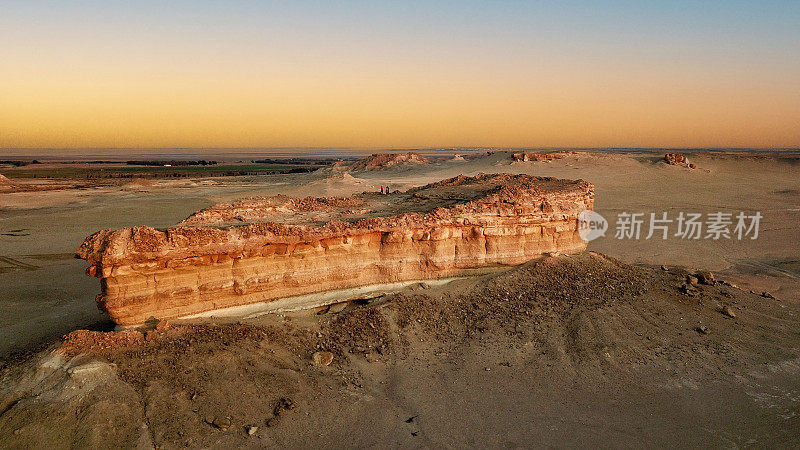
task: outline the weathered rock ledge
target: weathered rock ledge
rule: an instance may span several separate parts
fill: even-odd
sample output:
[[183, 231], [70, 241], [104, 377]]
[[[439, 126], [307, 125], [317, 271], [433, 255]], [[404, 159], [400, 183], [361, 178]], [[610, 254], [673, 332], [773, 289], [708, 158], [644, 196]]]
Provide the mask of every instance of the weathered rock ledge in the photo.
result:
[[513, 157], [515, 161], [527, 162], [532, 161], [536, 162], [543, 161], [549, 161], [561, 159], [567, 156], [579, 155], [583, 153], [578, 151], [561, 150], [553, 153], [534, 153], [526, 152], [514, 153]]
[[119, 325], [137, 325], [152, 317], [159, 319], [180, 317], [236, 306], [271, 302], [283, 298], [370, 285], [455, 276], [495, 266], [516, 265], [548, 252], [572, 252], [584, 250], [587, 244], [577, 234], [577, 214], [593, 207], [593, 185], [585, 181], [501, 174], [454, 178], [395, 194], [364, 193], [348, 199], [324, 198], [291, 199], [284, 197], [262, 198], [220, 204], [197, 213], [175, 227], [164, 230], [142, 227], [100, 231], [87, 238], [75, 255], [91, 263], [87, 274], [101, 278], [102, 293], [98, 297], [98, 305]]

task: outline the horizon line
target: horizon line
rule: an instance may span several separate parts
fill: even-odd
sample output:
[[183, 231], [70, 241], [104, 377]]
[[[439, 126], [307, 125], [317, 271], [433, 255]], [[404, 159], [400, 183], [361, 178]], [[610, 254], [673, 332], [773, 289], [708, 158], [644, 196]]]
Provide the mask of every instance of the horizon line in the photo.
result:
[[539, 150], [561, 149], [574, 150], [676, 150], [800, 150], [800, 146], [796, 147], [746, 147], [672, 146], [602, 146], [592, 147], [546, 146], [444, 146], [372, 147], [310, 146], [290, 146], [270, 147], [266, 146], [248, 147], [159, 147], [152, 147], [0, 147], [0, 151], [19, 150], [70, 150], [74, 151], [91, 150], [317, 150], [321, 149], [328, 150], [391, 150], [395, 151], [410, 150], [443, 150], [472, 149], [481, 150], [485, 149], [512, 150], [534, 149]]

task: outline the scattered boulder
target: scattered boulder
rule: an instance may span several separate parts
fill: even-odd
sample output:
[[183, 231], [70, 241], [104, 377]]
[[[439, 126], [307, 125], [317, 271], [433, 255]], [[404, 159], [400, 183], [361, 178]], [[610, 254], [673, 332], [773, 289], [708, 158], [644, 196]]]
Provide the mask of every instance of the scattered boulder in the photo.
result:
[[709, 285], [715, 285], [715, 279], [713, 273], [706, 271], [696, 272], [695, 276], [700, 284]]
[[687, 275], [686, 279], [686, 283], [691, 286], [697, 286], [699, 281], [697, 277], [692, 275]]
[[329, 366], [332, 362], [334, 357], [333, 353], [326, 351], [317, 351], [312, 356], [312, 360], [315, 365], [322, 366]]
[[760, 294], [760, 295], [765, 298], [773, 299], [777, 299], [770, 293], [765, 291]]
[[212, 424], [217, 428], [223, 431], [225, 431], [230, 428], [231, 424], [231, 420], [228, 418], [221, 418], [223, 419], [215, 418]]
[[225, 431], [230, 428], [231, 424], [230, 418], [226, 418], [206, 417], [205, 422], [220, 430]]
[[710, 333], [710, 332], [709, 328], [704, 325], [699, 325], [701, 326], [696, 327], [696, 331], [701, 334], [706, 335]]
[[696, 168], [696, 164], [690, 164], [687, 159], [683, 154], [679, 153], [666, 153], [663, 159], [667, 164], [672, 165], [677, 165], [693, 169]]
[[721, 311], [723, 315], [724, 315], [731, 318], [736, 318], [736, 314], [732, 307], [728, 306], [724, 306]]

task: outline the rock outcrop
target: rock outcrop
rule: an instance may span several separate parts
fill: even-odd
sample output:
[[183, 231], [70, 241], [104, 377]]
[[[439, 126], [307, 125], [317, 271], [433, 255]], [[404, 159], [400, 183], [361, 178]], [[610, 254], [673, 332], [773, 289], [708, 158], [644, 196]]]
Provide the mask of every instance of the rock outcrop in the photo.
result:
[[532, 153], [526, 152], [514, 153], [513, 156], [516, 161], [527, 162], [532, 161], [536, 162], [541, 161], [550, 161], [564, 158], [565, 156], [572, 155], [578, 155], [582, 153], [577, 151], [569, 151], [564, 150], [553, 153]]
[[690, 168], [692, 169], [697, 168], [695, 164], [689, 162], [685, 155], [678, 153], [666, 153], [663, 159], [666, 163], [670, 165], [677, 165]]
[[[291, 199], [287, 197], [258, 198], [220, 204], [194, 214], [177, 226], [164, 230], [140, 227], [101, 231], [87, 238], [75, 255], [90, 262], [87, 274], [101, 278], [102, 293], [98, 297], [98, 305], [119, 325], [138, 325], [152, 317], [163, 319], [186, 316], [231, 307], [251, 304], [297, 308], [321, 306], [320, 300], [306, 295], [326, 291], [462, 275], [494, 267], [520, 264], [544, 253], [581, 251], [587, 246], [577, 233], [577, 214], [593, 207], [593, 185], [588, 182], [505, 174], [456, 177], [397, 194], [364, 193], [350, 198], [319, 198]], [[298, 299], [292, 303], [284, 303], [288, 297]]]
[[364, 159], [355, 162], [350, 168], [352, 170], [379, 170], [398, 165], [417, 164], [429, 164], [428, 158], [415, 152], [408, 152], [406, 153], [374, 154]]
[[10, 191], [15, 189], [16, 187], [15, 183], [6, 177], [4, 175], [0, 174], [0, 192]]

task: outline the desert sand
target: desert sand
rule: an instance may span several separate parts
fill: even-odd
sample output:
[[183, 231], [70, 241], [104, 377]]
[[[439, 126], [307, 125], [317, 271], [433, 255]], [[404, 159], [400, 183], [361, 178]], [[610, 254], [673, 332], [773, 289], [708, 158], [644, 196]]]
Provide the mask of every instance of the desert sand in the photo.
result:
[[[672, 218], [680, 211], [704, 213], [719, 211], [761, 211], [764, 216], [758, 240], [625, 240], [603, 238], [590, 242], [589, 248], [633, 263], [680, 265], [719, 271], [733, 271], [741, 285], [797, 297], [797, 260], [800, 253], [800, 242], [796, 238], [796, 226], [800, 221], [800, 165], [796, 158], [727, 154], [692, 155], [699, 168], [693, 170], [664, 164], [660, 154], [601, 154], [585, 153], [549, 162], [515, 162], [512, 153], [500, 152], [464, 161], [447, 160], [426, 165], [398, 166], [384, 170], [347, 173], [329, 169], [303, 174], [185, 180], [161, 180], [148, 187], [113, 186], [81, 189], [0, 194], [0, 277], [4, 286], [0, 312], [0, 354], [57, 337], [73, 329], [105, 321], [94, 306], [94, 297], [99, 291], [98, 282], [83, 276], [85, 265], [71, 256], [87, 235], [102, 229], [142, 225], [165, 228], [214, 203], [261, 195], [320, 196], [345, 196], [366, 191], [378, 193], [380, 186], [389, 185], [393, 189], [406, 189], [461, 174], [509, 172], [590, 181], [596, 186], [595, 210], [609, 219], [621, 212], [669, 212]], [[751, 273], [766, 275], [752, 280]]]
[[[111, 441], [127, 447], [314, 445], [430, 447], [629, 446], [797, 446], [800, 380], [799, 262], [800, 161], [797, 157], [707, 153], [688, 155], [695, 168], [663, 163], [663, 154], [576, 153], [556, 159], [518, 161], [511, 152], [498, 152], [474, 158], [440, 160], [368, 170], [322, 169], [312, 173], [157, 182], [137, 185], [0, 194], [1, 353], [33, 348], [79, 328], [110, 329], [106, 318], [95, 309], [98, 281], [84, 276], [85, 263], [71, 257], [86, 236], [101, 229], [141, 225], [165, 228], [214, 203], [254, 196], [339, 196], [378, 191], [382, 185], [402, 191], [448, 177], [501, 172], [586, 180], [595, 185], [595, 210], [611, 221], [620, 213], [756, 213], [763, 214], [758, 239], [615, 239], [613, 228], [587, 246], [596, 253], [544, 257], [505, 272], [433, 286], [413, 285], [393, 294], [315, 311], [178, 322], [138, 335], [111, 335], [108, 349], [96, 335], [73, 334], [61, 349], [7, 360], [0, 385], [0, 446], [47, 442], [59, 446], [89, 446]], [[687, 275], [709, 270], [723, 283], [704, 285]]]

